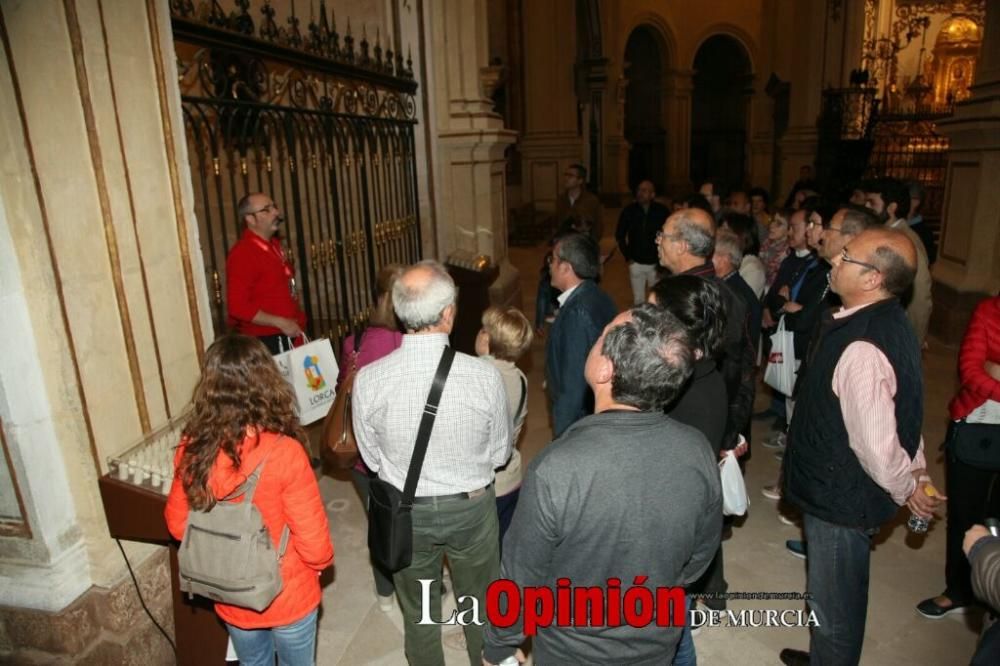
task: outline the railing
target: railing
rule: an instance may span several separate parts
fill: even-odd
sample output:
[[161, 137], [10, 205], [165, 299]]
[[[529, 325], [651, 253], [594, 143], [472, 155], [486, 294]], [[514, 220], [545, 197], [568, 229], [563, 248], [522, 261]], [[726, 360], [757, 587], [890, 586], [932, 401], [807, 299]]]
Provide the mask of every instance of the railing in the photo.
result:
[[377, 45], [373, 55], [365, 38], [357, 51], [349, 32], [342, 41], [326, 18], [325, 2], [320, 2], [320, 20], [312, 22], [303, 37], [292, 14], [289, 29], [277, 28], [269, 2], [260, 9], [265, 18], [258, 30], [250, 19], [246, 0], [228, 18], [217, 9], [195, 17], [188, 2], [171, 2], [186, 134], [203, 256], [212, 297], [215, 332], [225, 330], [225, 257], [243, 230], [235, 211], [238, 200], [247, 192], [262, 191], [271, 195], [286, 215], [283, 239], [313, 337], [329, 336], [335, 342], [364, 324], [370, 314], [376, 271], [387, 263], [411, 263], [421, 256], [414, 147], [415, 84], [409, 64]]

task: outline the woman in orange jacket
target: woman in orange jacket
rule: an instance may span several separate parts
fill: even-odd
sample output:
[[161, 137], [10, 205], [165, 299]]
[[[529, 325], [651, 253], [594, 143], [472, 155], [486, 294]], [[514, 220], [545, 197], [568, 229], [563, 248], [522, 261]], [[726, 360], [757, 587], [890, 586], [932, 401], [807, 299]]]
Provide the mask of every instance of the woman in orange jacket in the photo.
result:
[[288, 525], [291, 537], [280, 565], [283, 589], [263, 612], [216, 602], [215, 610], [226, 625], [241, 664], [273, 664], [275, 651], [283, 665], [314, 664], [318, 605], [321, 599], [319, 573], [333, 563], [333, 551], [325, 510], [303, 442], [305, 438], [298, 421], [292, 388], [281, 376], [267, 349], [256, 339], [239, 335], [227, 335], [217, 340], [206, 352], [202, 377], [194, 393], [192, 413], [175, 456], [175, 476], [164, 514], [170, 533], [180, 541], [184, 535], [190, 510], [205, 511], [239, 487], [266, 457], [253, 500], [277, 550], [284, 527]]

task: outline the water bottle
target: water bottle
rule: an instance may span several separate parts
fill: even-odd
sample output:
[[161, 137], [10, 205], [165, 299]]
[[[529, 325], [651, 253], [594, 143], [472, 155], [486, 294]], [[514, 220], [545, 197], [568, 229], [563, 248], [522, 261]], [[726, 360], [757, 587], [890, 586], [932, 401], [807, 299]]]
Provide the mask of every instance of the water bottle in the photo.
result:
[[990, 517], [985, 520], [985, 525], [991, 535], [995, 537], [1000, 536], [1000, 522], [995, 518]]
[[930, 520], [911, 513], [907, 525], [908, 529], [915, 534], [923, 534], [927, 532], [930, 524]]
[[[931, 519], [922, 517], [911, 513], [907, 525], [908, 529], [915, 534], [925, 534], [928, 530], [930, 525]], [[929, 484], [924, 487], [924, 493], [931, 498], [937, 495], [937, 490]]]

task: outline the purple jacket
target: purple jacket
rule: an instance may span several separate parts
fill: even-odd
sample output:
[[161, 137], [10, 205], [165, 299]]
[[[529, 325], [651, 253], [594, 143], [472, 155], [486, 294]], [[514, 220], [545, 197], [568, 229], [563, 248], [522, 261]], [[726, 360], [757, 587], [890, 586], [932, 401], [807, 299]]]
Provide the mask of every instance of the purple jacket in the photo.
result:
[[[361, 348], [358, 352], [357, 365], [359, 369], [386, 356], [400, 347], [402, 339], [402, 333], [381, 327], [373, 326], [365, 330], [361, 339]], [[338, 387], [347, 374], [351, 366], [351, 359], [355, 350], [355, 338], [353, 334], [344, 340], [337, 383]]]
[[[371, 326], [364, 331], [361, 338], [361, 347], [358, 351], [357, 366], [359, 370], [365, 366], [386, 356], [401, 346], [402, 333], [378, 326]], [[353, 334], [344, 340], [337, 382], [338, 388], [349, 372], [352, 362], [352, 357], [355, 351], [355, 338]], [[367, 475], [369, 470], [360, 457], [354, 468]]]

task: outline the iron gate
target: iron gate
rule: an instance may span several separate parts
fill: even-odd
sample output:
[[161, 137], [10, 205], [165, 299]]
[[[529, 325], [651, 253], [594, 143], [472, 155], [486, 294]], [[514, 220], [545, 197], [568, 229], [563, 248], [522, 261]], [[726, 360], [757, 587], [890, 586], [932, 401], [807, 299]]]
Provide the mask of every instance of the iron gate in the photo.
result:
[[388, 263], [412, 263], [421, 256], [414, 147], [415, 88], [411, 66], [376, 43], [373, 55], [365, 37], [356, 51], [349, 31], [342, 47], [335, 27], [327, 24], [325, 4], [321, 2], [320, 23], [310, 23], [307, 37], [300, 36], [294, 15], [288, 21], [294, 30], [277, 29], [265, 3], [259, 32], [250, 20], [247, 2], [229, 17], [218, 14], [200, 18], [186, 12], [185, 3], [172, 3], [174, 37], [179, 67], [183, 112], [204, 264], [212, 293], [213, 319], [217, 335], [226, 328], [225, 263], [227, 253], [242, 234], [242, 222], [236, 218], [236, 204], [243, 195], [256, 191], [268, 193], [283, 210], [282, 242], [291, 261], [311, 337], [329, 336], [336, 346], [347, 333], [363, 325], [371, 311], [377, 270]]
[[938, 132], [935, 121], [944, 118], [946, 114], [897, 116], [885, 115], [878, 118], [874, 128], [874, 146], [869, 160], [867, 177], [887, 176], [906, 181], [917, 181], [924, 187], [924, 199], [921, 205], [921, 214], [936, 238], [940, 233], [949, 142], [947, 137]]

